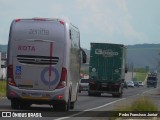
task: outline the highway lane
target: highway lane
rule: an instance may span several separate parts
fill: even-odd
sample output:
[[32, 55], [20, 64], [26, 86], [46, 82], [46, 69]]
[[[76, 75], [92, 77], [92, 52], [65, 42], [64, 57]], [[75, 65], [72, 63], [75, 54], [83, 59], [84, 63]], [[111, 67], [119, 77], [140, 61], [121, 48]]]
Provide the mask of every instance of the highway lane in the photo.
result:
[[[126, 103], [124, 104], [129, 104], [125, 101], [129, 101], [133, 99], [138, 95], [154, 89], [155, 88], [147, 88], [145, 85], [144, 87], [134, 88], [129, 88], [124, 90], [124, 94], [122, 98], [114, 98], [109, 94], [102, 94], [102, 96], [98, 97], [91, 97], [87, 95], [87, 92], [85, 92], [79, 93], [79, 97], [78, 100], [75, 105], [75, 109], [70, 113], [71, 112], [62, 113], [64, 112], [57, 113], [56, 110], [55, 112], [51, 106], [43, 105], [35, 105], [31, 106], [30, 112], [34, 111], [39, 112], [46, 112], [49, 114], [45, 115], [49, 117], [45, 118], [31, 118], [28, 119], [30, 120], [36, 120], [34, 119], [41, 120], [55, 120], [53, 119], [60, 120], [71, 120], [69, 119], [76, 120], [85, 120], [98, 119], [95, 117], [89, 117], [88, 113], [87, 112], [87, 117], [82, 117], [83, 115], [83, 111], [87, 110], [92, 109], [91, 111], [107, 111], [114, 110], [114, 104], [118, 104], [119, 105], [124, 102]], [[10, 101], [6, 99], [0, 99], [0, 110], [3, 111], [12, 111], [12, 109], [10, 107]], [[17, 120], [21, 118], [19, 118], [8, 118], [8, 120]], [[99, 107], [99, 109], [95, 109], [93, 108]], [[27, 120], [28, 118], [22, 118]], [[77, 115], [81, 117], [76, 117]], [[22, 111], [24, 110], [20, 110], [20, 112]], [[74, 111], [78, 111], [78, 115], [77, 112]], [[96, 113], [92, 113], [92, 115]]]
[[[88, 92], [81, 92], [83, 93], [79, 93], [78, 97], [78, 101], [75, 103], [75, 107], [74, 111], [81, 111], [87, 109], [91, 109], [91, 108], [99, 106], [110, 102], [116, 100], [120, 98], [114, 98], [109, 94], [102, 94], [102, 96], [100, 97], [89, 97], [87, 93]], [[12, 110], [10, 106], [10, 101], [6, 99], [2, 98], [0, 98], [0, 111], [7, 110]], [[133, 92], [135, 95], [136, 91], [133, 89], [135, 88], [131, 88], [127, 89], [124, 89], [124, 97], [132, 95]], [[34, 105], [30, 107], [33, 109], [35, 109], [39, 107], [39, 108], [43, 108], [42, 109], [43, 112], [43, 109], [51, 110], [52, 112], [52, 106], [42, 105], [44, 106], [36, 106]], [[125, 78], [127, 81], [131, 80], [132, 76], [132, 73], [130, 72], [128, 72], [125, 77]], [[141, 91], [140, 89], [144, 90], [142, 89], [144, 88], [139, 88], [139, 91]], [[40, 109], [38, 109], [40, 110], [42, 110]], [[93, 102], [90, 102], [91, 101]]]
[[[145, 86], [141, 87], [139, 87], [124, 89], [124, 93], [122, 98], [116, 98], [111, 96], [113, 95], [109, 94], [103, 94], [99, 97], [93, 96], [88, 96], [88, 93], [87, 92], [83, 92], [79, 93], [78, 97], [78, 101], [75, 104], [75, 108], [71, 111], [81, 111], [94, 108], [109, 103], [120, 99], [125, 98], [139, 94], [141, 94], [146, 91], [153, 88], [148, 88]], [[10, 102], [9, 100], [5, 98], [1, 98], [0, 101], [0, 111], [8, 111], [12, 110], [10, 106]], [[52, 106], [46, 105], [32, 105], [30, 110], [35, 110], [42, 111], [42, 112], [47, 110], [48, 111], [53, 111], [53, 110]]]
[[[113, 109], [112, 105], [118, 103], [118, 104], [125, 100], [131, 99], [135, 97], [136, 96], [146, 93], [149, 91], [151, 91], [155, 88], [148, 88], [145, 86], [142, 87], [139, 87], [124, 89], [124, 93], [122, 98], [115, 98], [113, 97], [109, 94], [102, 94], [100, 97], [88, 96], [88, 93], [86, 92], [79, 93], [78, 97], [78, 101], [75, 103], [75, 107], [72, 111], [72, 113], [67, 112], [65, 113], [61, 113], [63, 112], [57, 113], [57, 112], [53, 110], [52, 106], [46, 105], [32, 105], [29, 111], [45, 112], [52, 113], [52, 115], [50, 114], [52, 117], [46, 119], [53, 119], [53, 116], [59, 116], [55, 118], [60, 118], [62, 117], [64, 119], [63, 117], [66, 116], [71, 115], [69, 114], [74, 114], [75, 117], [75, 111], [78, 111], [78, 113], [88, 110], [95, 111], [102, 111], [100, 110], [106, 111], [113, 110]], [[0, 111], [13, 111], [10, 106], [10, 101], [5, 98], [0, 98]], [[62, 119], [57, 119], [60, 120]], [[22, 109], [21, 111], [23, 111]], [[159, 87], [159, 84], [158, 85]], [[99, 109], [96, 109], [97, 108]], [[101, 109], [102, 108], [104, 109]]]
[[130, 96], [144, 92], [147, 89], [144, 87], [141, 87], [137, 88], [132, 88], [124, 89], [124, 93], [122, 98], [116, 98], [111, 96], [113, 95], [109, 94], [105, 94], [105, 93], [100, 96], [101, 97], [93, 96], [89, 97], [87, 92], [83, 92], [79, 94], [79, 98], [77, 103], [75, 105], [75, 110], [78, 110], [76, 111], [80, 110], [91, 109], [91, 108], [100, 106], [110, 102], [115, 101], [119, 99], [125, 98]]
[[[106, 111], [113, 110], [112, 104], [116, 104], [116, 103], [120, 104], [125, 100], [129, 99], [133, 99], [136, 95], [142, 94], [146, 92], [155, 89], [153, 88], [148, 88], [145, 86], [137, 88], [138, 87], [132, 88], [124, 89], [124, 94], [122, 98], [114, 98], [109, 94], [102, 94], [102, 96], [98, 97], [92, 97], [88, 96], [87, 92], [85, 92], [79, 93], [79, 97], [78, 100], [75, 105], [75, 109], [71, 111], [78, 111], [78, 113], [79, 113], [85, 110], [92, 109], [98, 107], [101, 107], [98, 109], [94, 109], [93, 111], [97, 111], [101, 110]], [[29, 111], [44, 112], [54, 113], [52, 115], [50, 113], [49, 116], [51, 115], [52, 117], [45, 118], [36, 118], [38, 119], [52, 120], [54, 119], [61, 120], [68, 119], [64, 117], [70, 115], [70, 114], [71, 113], [61, 113], [63, 112], [57, 113], [56, 110], [55, 112], [51, 106], [43, 105], [42, 106], [38, 105], [33, 105]], [[10, 107], [10, 101], [6, 99], [0, 99], [0, 110], [3, 111], [12, 111], [12, 109]], [[72, 112], [71, 114], [75, 114], [73, 116], [75, 116], [76, 113]], [[77, 117], [72, 117], [74, 118], [72, 119], [77, 119]], [[35, 118], [31, 118], [28, 120], [33, 119], [37, 119]], [[15, 119], [17, 120], [17, 118], [13, 118], [11, 119]], [[87, 116], [87, 119], [91, 119], [89, 118]], [[114, 103], [114, 101], [117, 101], [117, 102]], [[82, 117], [78, 118], [81, 119], [82, 119]], [[81, 116], [80, 113], [79, 116]], [[70, 118], [71, 117], [67, 118], [70, 119]], [[102, 107], [99, 106], [104, 106]], [[55, 117], [52, 116], [57, 116]], [[119, 101], [117, 100], [121, 100]], [[23, 111], [22, 109], [21, 111]]]

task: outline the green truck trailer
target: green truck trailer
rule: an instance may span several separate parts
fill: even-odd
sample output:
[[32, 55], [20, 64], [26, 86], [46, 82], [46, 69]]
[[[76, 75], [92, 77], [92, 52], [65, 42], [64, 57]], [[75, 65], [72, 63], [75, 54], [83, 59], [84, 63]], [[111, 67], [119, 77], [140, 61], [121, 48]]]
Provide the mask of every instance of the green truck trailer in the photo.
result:
[[89, 80], [90, 78], [88, 94], [90, 96], [100, 96], [102, 92], [103, 93], [108, 93], [115, 97], [121, 97], [123, 93], [124, 84], [125, 76], [126, 71], [127, 73], [126, 66], [126, 48], [124, 45], [120, 44], [99, 43], [98, 43], [91, 43], [90, 55], [89, 72]]

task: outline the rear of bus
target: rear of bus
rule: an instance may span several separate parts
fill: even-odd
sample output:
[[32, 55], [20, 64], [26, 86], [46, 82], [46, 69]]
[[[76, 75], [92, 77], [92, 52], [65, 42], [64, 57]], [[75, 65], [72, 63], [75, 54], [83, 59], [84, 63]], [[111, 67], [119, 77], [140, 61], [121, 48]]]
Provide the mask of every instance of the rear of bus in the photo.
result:
[[19, 108], [19, 106], [24, 107], [24, 105], [28, 106], [33, 103], [46, 104], [57, 104], [60, 102], [67, 103], [68, 99], [68, 93], [69, 91], [67, 85], [67, 72], [65, 60], [66, 55], [65, 52], [66, 50], [65, 25], [63, 21], [55, 19], [56, 20], [40, 19], [18, 19], [13, 21], [11, 26], [10, 31], [8, 46], [8, 59], [7, 88], [7, 97], [11, 100], [11, 104], [12, 108]]

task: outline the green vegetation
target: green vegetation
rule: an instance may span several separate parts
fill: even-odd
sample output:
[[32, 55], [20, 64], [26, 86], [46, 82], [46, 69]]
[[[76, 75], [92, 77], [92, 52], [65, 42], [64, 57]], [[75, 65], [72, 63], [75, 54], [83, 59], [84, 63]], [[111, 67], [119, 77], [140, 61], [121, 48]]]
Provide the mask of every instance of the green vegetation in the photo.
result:
[[147, 73], [149, 71], [149, 67], [147, 66], [144, 68], [135, 68], [134, 71], [136, 72]]
[[[150, 112], [154, 112], [158, 111], [158, 107], [152, 102], [150, 98], [142, 96], [136, 99], [136, 100], [132, 102], [130, 106], [118, 106], [118, 108], [114, 111], [119, 111], [126, 112], [124, 111], [133, 112], [138, 112], [139, 111], [141, 112], [145, 111], [143, 112], [149, 111]], [[114, 117], [112, 118], [110, 118], [110, 120], [114, 120], [117, 118]]]
[[88, 76], [89, 72], [89, 66], [86, 64], [82, 64], [81, 66], [80, 73], [85, 74], [87, 74]]
[[132, 102], [130, 106], [125, 106], [117, 108], [117, 111], [158, 111], [158, 107], [152, 102], [150, 98], [142, 96], [142, 97], [137, 98], [136, 100]]
[[0, 81], [0, 97], [5, 97], [6, 95], [6, 81]]
[[135, 80], [140, 81], [144, 81], [147, 75], [147, 73], [145, 72], [136, 72]]
[[81, 69], [80, 73], [85, 74], [87, 74], [88, 76], [89, 72], [89, 71], [85, 69]]
[[148, 73], [148, 67], [146, 65], [146, 68], [140, 68], [134, 69], [134, 71], [136, 74], [135, 78], [133, 79], [136, 81], [145, 81], [146, 77]]
[[129, 111], [157, 111], [158, 109], [156, 105], [152, 102], [150, 98], [146, 97], [142, 96], [144, 97], [141, 97], [135, 100], [131, 105], [131, 106], [126, 107], [126, 110]]

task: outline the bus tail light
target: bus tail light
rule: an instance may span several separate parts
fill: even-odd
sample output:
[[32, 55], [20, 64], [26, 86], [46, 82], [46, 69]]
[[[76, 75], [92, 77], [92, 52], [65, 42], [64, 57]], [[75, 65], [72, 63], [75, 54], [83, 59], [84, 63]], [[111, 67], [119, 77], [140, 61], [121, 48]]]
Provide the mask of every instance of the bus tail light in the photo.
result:
[[63, 26], [65, 23], [65, 22], [61, 20], [59, 21]]
[[67, 82], [67, 69], [66, 68], [62, 68], [61, 77], [60, 81], [56, 88], [57, 89], [64, 88], [66, 86]]
[[17, 22], [21, 21], [21, 19], [16, 19], [15, 22]]
[[58, 95], [57, 98], [59, 99], [63, 99], [63, 95]]
[[16, 86], [16, 84], [14, 80], [13, 73], [13, 65], [9, 65], [8, 68], [8, 84], [11, 85]]

